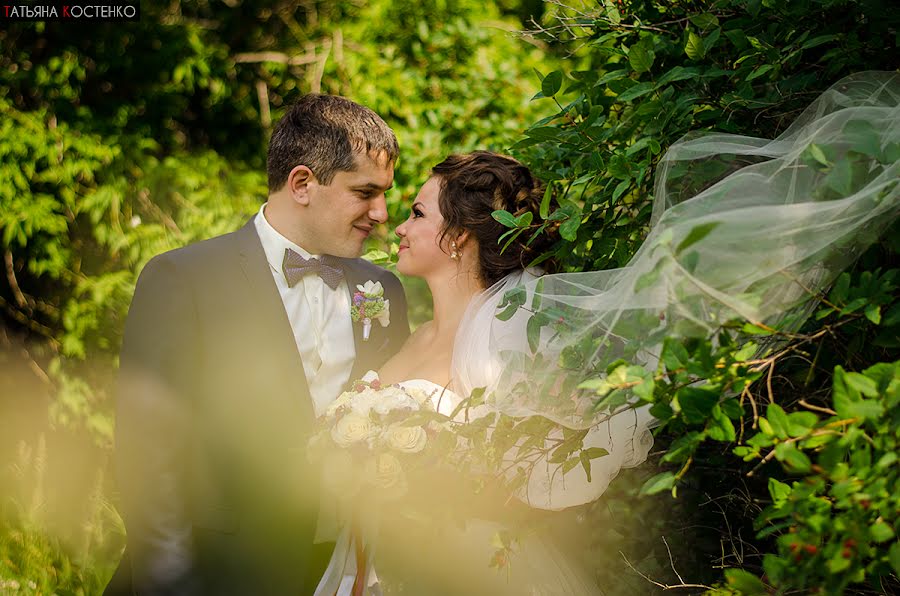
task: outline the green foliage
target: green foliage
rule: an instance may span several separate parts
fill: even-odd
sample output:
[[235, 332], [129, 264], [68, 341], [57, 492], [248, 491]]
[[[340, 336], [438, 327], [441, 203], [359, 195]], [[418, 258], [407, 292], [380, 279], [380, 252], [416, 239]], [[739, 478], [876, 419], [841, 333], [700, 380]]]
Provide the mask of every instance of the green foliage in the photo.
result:
[[784, 3], [736, 0], [695, 3], [648, 2], [604, 2], [590, 10], [553, 6], [554, 16], [544, 26], [543, 35], [575, 53], [562, 71], [549, 72], [536, 98], [555, 105], [556, 113], [533, 124], [512, 148], [546, 181], [554, 184], [554, 212], [562, 223], [560, 230], [563, 239], [555, 253], [570, 270], [614, 268], [625, 263], [643, 240], [651, 212], [653, 169], [666, 146], [688, 133], [708, 128], [770, 139], [817, 94], [840, 77], [859, 70], [895, 68], [895, 62], [884, 54], [884, 44], [897, 44], [890, 29], [897, 26], [897, 17], [886, 1], [798, 0]]

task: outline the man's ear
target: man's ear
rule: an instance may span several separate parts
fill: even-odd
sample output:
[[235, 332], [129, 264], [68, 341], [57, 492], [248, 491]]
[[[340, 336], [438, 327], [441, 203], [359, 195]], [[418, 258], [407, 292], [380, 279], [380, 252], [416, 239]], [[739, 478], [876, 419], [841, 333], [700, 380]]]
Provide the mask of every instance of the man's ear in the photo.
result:
[[286, 186], [293, 200], [297, 203], [305, 206], [309, 205], [310, 200], [309, 189], [309, 185], [316, 182], [315, 176], [307, 166], [303, 165], [298, 165], [291, 170], [288, 176]]

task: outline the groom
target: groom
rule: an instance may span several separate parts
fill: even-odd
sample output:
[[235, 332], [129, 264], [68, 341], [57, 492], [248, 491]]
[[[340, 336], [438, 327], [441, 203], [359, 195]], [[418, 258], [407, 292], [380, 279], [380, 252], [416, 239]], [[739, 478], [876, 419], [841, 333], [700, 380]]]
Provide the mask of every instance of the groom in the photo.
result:
[[[316, 418], [350, 381], [379, 366], [403, 344], [409, 333], [404, 292], [395, 276], [358, 258], [373, 227], [387, 220], [385, 191], [391, 187], [398, 146], [393, 132], [375, 112], [341, 97], [310, 94], [293, 106], [275, 128], [267, 151], [268, 201], [241, 230], [157, 256], [146, 265], [139, 279], [128, 318], [121, 354], [117, 408], [116, 461], [127, 545], [123, 559], [105, 594], [190, 594], [217, 595], [312, 594], [331, 554], [331, 545], [314, 545], [320, 473], [306, 458], [306, 445]], [[351, 320], [352, 295], [358, 285], [370, 280], [380, 282], [390, 303], [390, 325], [373, 325], [368, 340], [363, 340], [362, 325]]]

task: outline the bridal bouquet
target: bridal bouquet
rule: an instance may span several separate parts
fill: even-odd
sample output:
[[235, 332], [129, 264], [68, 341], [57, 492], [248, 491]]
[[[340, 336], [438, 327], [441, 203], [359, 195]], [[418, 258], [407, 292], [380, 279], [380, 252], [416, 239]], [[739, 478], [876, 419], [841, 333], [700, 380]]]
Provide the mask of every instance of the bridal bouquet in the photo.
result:
[[328, 489], [343, 498], [351, 498], [362, 492], [387, 500], [404, 495], [407, 488], [406, 470], [422, 458], [431, 440], [439, 430], [439, 423], [426, 413], [434, 411], [429, 394], [422, 390], [391, 385], [382, 385], [377, 379], [372, 381], [357, 381], [351, 389], [341, 394], [331, 405], [320, 422], [320, 429], [310, 441], [310, 452], [313, 458], [323, 463], [323, 481]]

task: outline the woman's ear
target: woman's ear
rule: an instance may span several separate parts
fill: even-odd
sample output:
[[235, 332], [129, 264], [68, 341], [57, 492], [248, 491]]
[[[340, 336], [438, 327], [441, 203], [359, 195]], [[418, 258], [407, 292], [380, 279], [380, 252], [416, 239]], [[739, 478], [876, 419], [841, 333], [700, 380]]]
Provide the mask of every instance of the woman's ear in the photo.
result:
[[293, 200], [297, 203], [305, 206], [309, 205], [310, 200], [309, 189], [310, 183], [315, 183], [316, 180], [310, 168], [304, 165], [299, 165], [294, 167], [288, 175], [287, 184], [288, 189]]
[[456, 236], [455, 241], [458, 248], [462, 249], [471, 238], [473, 243], [474, 241], [470, 234], [467, 230], [463, 230]]

